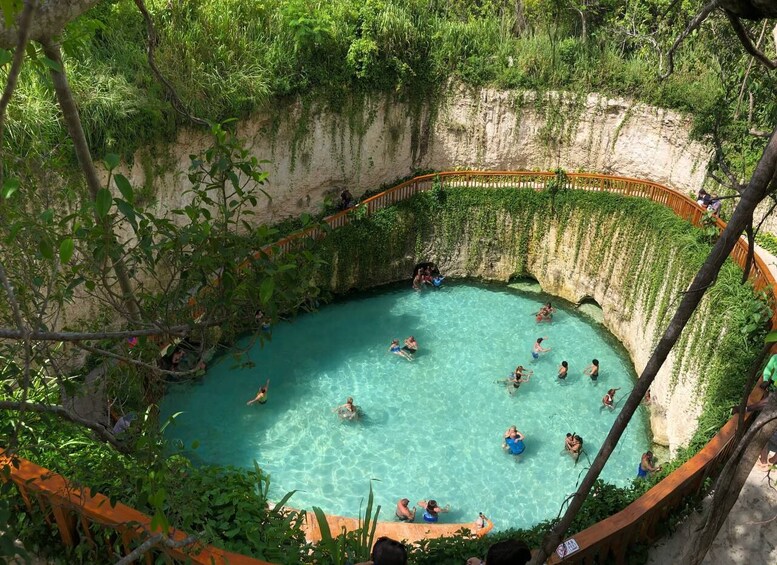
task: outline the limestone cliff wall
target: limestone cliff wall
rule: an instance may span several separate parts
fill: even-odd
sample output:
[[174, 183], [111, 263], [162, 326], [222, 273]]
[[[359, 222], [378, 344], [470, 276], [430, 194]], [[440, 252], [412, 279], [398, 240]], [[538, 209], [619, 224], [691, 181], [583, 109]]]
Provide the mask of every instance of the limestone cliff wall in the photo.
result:
[[[319, 212], [326, 196], [336, 194], [347, 186], [355, 196], [419, 169], [477, 168], [482, 169], [580, 169], [649, 179], [685, 190], [696, 190], [701, 185], [710, 155], [709, 147], [689, 139], [690, 119], [673, 111], [655, 108], [626, 99], [610, 99], [597, 94], [582, 95], [470, 89], [452, 84], [446, 96], [430, 105], [411, 105], [386, 96], [346, 102], [334, 112], [321, 105], [289, 104], [240, 122], [238, 130], [257, 157], [268, 160], [269, 180], [265, 187], [272, 199], [257, 206], [257, 221], [274, 221], [305, 212]], [[174, 144], [139, 151], [132, 166], [124, 169], [135, 186], [145, 186], [163, 211], [184, 205], [189, 157], [209, 146], [207, 135], [184, 130]]]

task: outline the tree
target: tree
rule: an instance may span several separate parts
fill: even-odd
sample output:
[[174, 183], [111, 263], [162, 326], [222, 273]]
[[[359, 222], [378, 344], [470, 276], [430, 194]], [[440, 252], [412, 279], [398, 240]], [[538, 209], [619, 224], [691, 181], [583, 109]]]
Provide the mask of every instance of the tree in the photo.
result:
[[[569, 527], [632, 417], [672, 348], [677, 341], [708, 287], [712, 285], [721, 267], [741, 235], [748, 227], [751, 231], [755, 207], [769, 194], [777, 190], [777, 128], [772, 133], [755, 170], [742, 193], [733, 215], [683, 297], [676, 311], [630, 395], [625, 402], [608, 435], [576, 492], [572, 497], [565, 514], [546, 536], [538, 553], [532, 560], [532, 564], [540, 564], [553, 552]], [[673, 70], [672, 53], [689, 33], [695, 29], [716, 9], [722, 9], [731, 22], [746, 50], [770, 67], [762, 53], [758, 55], [748, 36], [738, 31], [739, 17], [758, 19], [777, 16], [777, 5], [759, 0], [713, 0], [702, 9], [675, 41], [668, 54], [668, 73]], [[705, 534], [704, 540], [694, 545], [702, 559], [715, 535], [710, 531]], [[764, 432], [757, 436], [745, 436], [758, 438], [750, 451], [762, 449], [763, 445], [758, 443], [766, 436]], [[710, 528], [720, 527], [723, 519], [710, 520]], [[735, 500], [739, 490], [729, 494]], [[721, 509], [725, 508], [724, 518], [729, 508], [721, 505]], [[737, 452], [741, 458], [742, 449], [738, 447]]]

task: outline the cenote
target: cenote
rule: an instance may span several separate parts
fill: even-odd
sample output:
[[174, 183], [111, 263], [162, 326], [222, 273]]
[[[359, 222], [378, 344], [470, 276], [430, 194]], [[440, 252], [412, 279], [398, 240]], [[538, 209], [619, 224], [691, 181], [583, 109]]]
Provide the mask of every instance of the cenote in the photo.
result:
[[[319, 506], [328, 513], [355, 517], [364, 506], [371, 478], [382, 519], [392, 519], [397, 498], [408, 497], [412, 503], [430, 497], [453, 508], [443, 522], [468, 522], [481, 511], [491, 517], [497, 529], [529, 526], [555, 515], [602, 443], [618, 411], [601, 410], [601, 400], [608, 388], [621, 388], [615, 399], [623, 400], [633, 385], [635, 375], [626, 352], [610, 334], [556, 299], [554, 322], [538, 324], [533, 316], [546, 296], [520, 293], [505, 286], [459, 282], [418, 293], [403, 284], [352, 296], [273, 327], [271, 340], [252, 346], [246, 356], [256, 367], [237, 367], [233, 356], [223, 356], [198, 383], [172, 386], [162, 402], [163, 416], [183, 412], [166, 431], [167, 437], [198, 448], [186, 452], [197, 463], [252, 467], [255, 460], [271, 478], [270, 498], [276, 500], [295, 489], [290, 505], [303, 508]], [[624, 486], [634, 478], [640, 456], [649, 446], [647, 415], [640, 409], [603, 472], [603, 480]], [[501, 449], [504, 430], [514, 423], [526, 436], [526, 450], [519, 462]], [[412, 363], [388, 351], [391, 339], [414, 335], [421, 346]], [[496, 380], [505, 379], [518, 363], [533, 369], [536, 374], [513, 395]], [[585, 452], [577, 465], [562, 451], [566, 432], [576, 432], [585, 439]], [[366, 417], [355, 422], [341, 421], [332, 409], [344, 402], [351, 395]], [[271, 379], [267, 404], [246, 405], [267, 378]], [[531, 357], [532, 343], [542, 335], [551, 351], [534, 363]], [[600, 359], [602, 373], [596, 384], [582, 373], [593, 357]], [[555, 377], [561, 360], [568, 360], [570, 377], [563, 383]]]

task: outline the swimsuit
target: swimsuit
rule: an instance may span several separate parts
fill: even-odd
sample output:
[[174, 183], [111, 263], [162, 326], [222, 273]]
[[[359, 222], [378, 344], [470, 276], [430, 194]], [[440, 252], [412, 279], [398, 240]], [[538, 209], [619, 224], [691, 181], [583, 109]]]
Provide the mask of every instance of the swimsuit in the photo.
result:
[[399, 513], [395, 511], [395, 516], [401, 521], [409, 521], [412, 519], [409, 517], [404, 515], [400, 515]]
[[539, 353], [538, 353], [535, 351], [533, 351], [532, 354], [532, 356], [535, 360], [539, 358]]
[[433, 523], [438, 522], [439, 518], [436, 514], [433, 514], [426, 510], [423, 515], [423, 520], [426, 522]]
[[640, 478], [645, 478], [648, 476], [648, 472], [642, 469], [641, 462], [638, 466], [637, 473], [637, 477]]
[[396, 346], [391, 346], [390, 351], [396, 353], [400, 352], [401, 349], [400, 348], [397, 344]]

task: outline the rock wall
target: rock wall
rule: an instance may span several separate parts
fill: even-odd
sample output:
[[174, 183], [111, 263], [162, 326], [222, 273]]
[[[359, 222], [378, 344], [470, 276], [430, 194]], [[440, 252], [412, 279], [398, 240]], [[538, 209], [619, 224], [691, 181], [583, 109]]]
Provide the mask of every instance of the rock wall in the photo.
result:
[[[401, 102], [387, 96], [345, 102], [335, 113], [319, 105], [291, 104], [240, 122], [238, 130], [258, 158], [268, 160], [269, 181], [264, 187], [272, 198], [257, 206], [257, 221], [270, 222], [307, 212], [319, 212], [326, 196], [333, 196], [346, 186], [356, 196], [420, 169], [546, 169], [588, 170], [654, 180], [683, 190], [694, 191], [701, 185], [711, 153], [708, 146], [689, 140], [690, 119], [673, 111], [655, 108], [626, 99], [609, 99], [597, 94], [580, 95], [470, 89], [452, 84], [446, 96], [433, 104], [420, 105]], [[137, 152], [132, 166], [124, 169], [135, 186], [144, 186], [163, 210], [179, 207], [186, 202], [188, 158], [208, 146], [208, 136], [185, 130], [173, 144]]]

